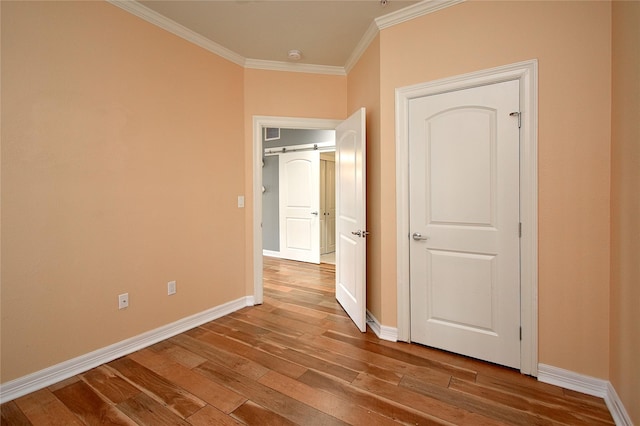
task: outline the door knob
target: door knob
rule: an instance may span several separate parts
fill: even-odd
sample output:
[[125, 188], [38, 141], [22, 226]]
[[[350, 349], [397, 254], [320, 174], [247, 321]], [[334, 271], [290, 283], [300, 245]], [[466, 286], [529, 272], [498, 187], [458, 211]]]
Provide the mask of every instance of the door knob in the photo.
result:
[[417, 233], [413, 233], [412, 238], [417, 241], [423, 240], [427, 240], [428, 238], [427, 236], [423, 237], [420, 233], [416, 232]]
[[359, 230], [357, 231], [351, 231], [351, 234], [358, 236], [362, 236], [362, 232]]
[[310, 213], [313, 215], [318, 216], [318, 212], [316, 211]]

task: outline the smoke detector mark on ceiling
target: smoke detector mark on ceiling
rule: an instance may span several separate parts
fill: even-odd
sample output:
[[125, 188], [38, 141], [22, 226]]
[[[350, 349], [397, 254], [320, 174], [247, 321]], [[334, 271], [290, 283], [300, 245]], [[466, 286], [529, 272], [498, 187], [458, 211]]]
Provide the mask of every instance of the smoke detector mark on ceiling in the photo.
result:
[[292, 49], [294, 50], [289, 50], [288, 55], [289, 60], [296, 61], [300, 60], [302, 58], [302, 54], [300, 50]]

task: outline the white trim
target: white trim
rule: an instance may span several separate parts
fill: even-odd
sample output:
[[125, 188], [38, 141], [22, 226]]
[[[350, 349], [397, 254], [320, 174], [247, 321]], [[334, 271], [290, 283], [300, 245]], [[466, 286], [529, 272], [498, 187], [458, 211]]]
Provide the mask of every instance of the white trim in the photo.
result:
[[316, 74], [333, 75], [346, 76], [345, 68], [339, 66], [319, 65], [299, 63], [294, 63], [279, 61], [273, 61], [254, 59], [246, 59], [244, 63], [245, 68], [267, 70], [308, 73]]
[[398, 342], [398, 335], [397, 328], [393, 327], [385, 326], [381, 325], [375, 316], [368, 310], [366, 312], [366, 320], [367, 324], [376, 335], [380, 339], [389, 341], [394, 342]]
[[546, 383], [594, 396], [604, 398], [607, 392], [607, 381], [560, 368], [540, 363], [538, 366], [538, 381]]
[[377, 18], [375, 20], [376, 25], [380, 30], [420, 17], [463, 2], [466, 0], [425, 0], [399, 10]]
[[634, 426], [630, 416], [626, 410], [623, 404], [611, 382], [607, 382], [607, 393], [605, 397], [605, 402], [613, 418], [616, 425], [621, 426]]
[[596, 378], [560, 368], [544, 364], [538, 364], [538, 381], [550, 384], [597, 397], [603, 398], [617, 426], [633, 426], [633, 423], [624, 406], [611, 383], [606, 380]]
[[371, 43], [379, 33], [379, 29], [374, 20], [370, 25], [365, 33], [349, 57], [344, 67], [346, 73], [348, 74], [353, 68], [367, 49]]
[[232, 62], [244, 67], [245, 61], [244, 57], [207, 38], [151, 9], [134, 0], [106, 0], [110, 3], [144, 20], [207, 50]]
[[254, 288], [254, 298], [255, 304], [263, 304], [263, 261], [262, 257], [263, 253], [262, 214], [262, 157], [263, 153], [262, 140], [262, 127], [274, 127], [294, 129], [335, 129], [341, 120], [306, 118], [263, 116], [253, 116], [253, 148], [252, 153], [253, 165], [253, 252]]
[[254, 300], [250, 297], [243, 297], [238, 299], [190, 316], [131, 338], [80, 356], [0, 385], [0, 403], [4, 403], [84, 372], [115, 359], [129, 354], [208, 322], [217, 319], [247, 306], [252, 306]]
[[520, 371], [524, 374], [537, 376], [537, 358], [538, 336], [537, 330], [538, 302], [537, 295], [538, 281], [537, 234], [537, 115], [538, 111], [537, 68], [537, 60], [532, 60], [396, 89], [396, 182], [397, 236], [397, 280], [398, 302], [398, 340], [410, 341], [409, 249], [409, 179], [407, 166], [409, 161], [408, 142], [408, 105], [410, 99], [451, 91], [512, 80], [520, 80], [522, 129], [521, 133], [520, 210], [522, 226], [521, 251], [521, 321], [522, 331]]
[[267, 257], [282, 258], [284, 258], [283, 257], [281, 253], [282, 252], [263, 249], [262, 251], [262, 255]]
[[460, 3], [466, 0], [425, 0], [389, 14], [376, 18], [363, 36], [343, 67], [337, 66], [306, 64], [246, 58], [239, 54], [174, 21], [134, 0], [106, 0], [110, 3], [144, 20], [230, 61], [245, 68], [254, 69], [346, 76], [356, 63], [380, 30], [442, 9]]
[[407, 21], [458, 4], [466, 0], [425, 0], [394, 12], [376, 18], [371, 24], [345, 63], [344, 69], [347, 74], [352, 70], [371, 43], [381, 30]]

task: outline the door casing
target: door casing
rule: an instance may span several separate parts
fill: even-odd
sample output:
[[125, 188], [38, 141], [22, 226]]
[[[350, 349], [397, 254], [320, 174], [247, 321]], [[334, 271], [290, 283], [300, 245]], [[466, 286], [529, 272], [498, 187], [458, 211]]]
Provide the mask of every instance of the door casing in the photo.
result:
[[537, 271], [538, 260], [537, 179], [537, 123], [538, 102], [537, 95], [537, 59], [508, 65], [396, 89], [396, 181], [397, 243], [397, 289], [398, 311], [398, 340], [411, 342], [410, 329], [410, 294], [409, 249], [410, 245], [409, 200], [409, 177], [408, 173], [409, 155], [408, 129], [409, 123], [409, 100], [431, 95], [517, 79], [520, 84], [521, 141], [520, 164], [520, 211], [522, 227], [522, 236], [520, 240], [521, 264], [521, 298], [520, 304], [522, 332], [520, 372], [537, 377], [538, 350], [537, 325], [538, 310], [537, 299], [538, 276]]
[[263, 244], [262, 221], [262, 134], [264, 127], [277, 128], [304, 129], [333, 130], [343, 121], [341, 120], [302, 118], [267, 116], [253, 116], [253, 184], [252, 182], [253, 191], [252, 201], [253, 207], [253, 279], [254, 287], [253, 304], [263, 304], [263, 265], [262, 250]]

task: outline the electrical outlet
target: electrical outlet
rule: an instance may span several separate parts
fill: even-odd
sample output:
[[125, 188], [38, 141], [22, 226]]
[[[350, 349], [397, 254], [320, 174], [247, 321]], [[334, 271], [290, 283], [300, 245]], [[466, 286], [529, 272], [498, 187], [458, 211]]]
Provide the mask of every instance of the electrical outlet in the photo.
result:
[[128, 307], [129, 305], [129, 298], [128, 293], [123, 293], [125, 294], [120, 294], [118, 297], [118, 309], [124, 309]]
[[177, 289], [177, 286], [176, 281], [170, 281], [167, 286], [168, 294], [168, 295], [172, 295], [176, 293]]

